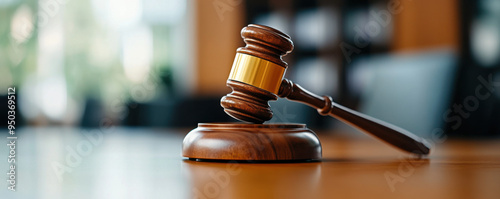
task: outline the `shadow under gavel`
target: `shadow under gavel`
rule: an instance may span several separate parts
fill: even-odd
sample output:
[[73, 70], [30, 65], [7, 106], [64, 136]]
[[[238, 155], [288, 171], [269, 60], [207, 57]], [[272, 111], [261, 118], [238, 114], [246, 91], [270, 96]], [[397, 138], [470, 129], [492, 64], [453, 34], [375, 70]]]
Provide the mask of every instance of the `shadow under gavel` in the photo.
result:
[[221, 99], [221, 105], [226, 113], [232, 117], [241, 121], [253, 123], [262, 123], [271, 119], [273, 115], [268, 102], [270, 100], [277, 100], [277, 96], [306, 104], [318, 110], [321, 115], [329, 115], [338, 119], [405, 151], [417, 154], [430, 154], [430, 144], [422, 138], [417, 136], [406, 130], [355, 111], [335, 103], [330, 96], [319, 96], [308, 91], [289, 80], [283, 78], [288, 64], [282, 60], [282, 56], [288, 54], [293, 48], [293, 44], [289, 36], [275, 29], [265, 26], [252, 24], [242, 29], [241, 34], [247, 46], [237, 49], [237, 54], [228, 79], [227, 84], [233, 91]]

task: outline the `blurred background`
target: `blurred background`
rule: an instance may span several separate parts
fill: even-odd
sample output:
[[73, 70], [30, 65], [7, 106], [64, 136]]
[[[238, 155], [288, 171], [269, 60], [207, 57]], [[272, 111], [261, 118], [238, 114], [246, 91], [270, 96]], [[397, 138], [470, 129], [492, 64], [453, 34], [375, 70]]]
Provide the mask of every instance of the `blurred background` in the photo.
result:
[[[0, 104], [7, 104], [7, 88], [15, 85], [17, 96], [17, 126], [64, 126], [95, 128], [105, 123], [122, 126], [194, 128], [198, 122], [222, 122], [235, 121], [225, 114], [219, 104], [220, 98], [231, 91], [225, 85], [237, 48], [244, 45], [239, 31], [249, 23], [272, 26], [290, 35], [295, 45], [294, 51], [284, 58], [289, 64], [286, 77], [315, 93], [331, 95], [338, 103], [400, 126], [422, 136], [431, 136], [432, 132], [443, 131], [450, 135], [485, 136], [500, 134], [500, 1], [494, 0], [467, 1], [463, 0], [421, 1], [401, 0], [313, 0], [309, 1], [287, 0], [213, 0], [207, 1], [175, 0], [0, 0]], [[270, 102], [275, 115], [271, 122], [299, 122], [318, 129], [346, 128], [331, 118], [319, 116], [314, 109], [286, 100]], [[6, 115], [8, 106], [0, 106], [0, 113]]]

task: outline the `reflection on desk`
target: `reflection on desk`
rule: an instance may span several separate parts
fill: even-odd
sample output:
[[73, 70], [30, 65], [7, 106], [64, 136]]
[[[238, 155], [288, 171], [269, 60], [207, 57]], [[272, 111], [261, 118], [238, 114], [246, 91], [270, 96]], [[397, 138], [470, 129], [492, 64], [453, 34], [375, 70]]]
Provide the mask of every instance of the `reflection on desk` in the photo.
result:
[[[500, 198], [500, 140], [447, 140], [437, 145], [430, 157], [419, 159], [406, 154], [368, 137], [364, 139], [347, 137], [332, 133], [319, 134], [323, 147], [324, 160], [320, 162], [296, 163], [197, 162], [184, 159], [180, 155], [182, 140], [188, 129], [150, 129], [116, 128], [103, 131], [60, 128], [26, 128], [18, 131], [17, 158], [17, 193], [7, 190], [7, 182], [3, 181], [5, 187], [0, 192], [2, 198], [180, 198], [346, 198]], [[8, 147], [0, 147], [0, 153], [7, 157]], [[0, 166], [1, 170], [7, 171], [8, 164], [5, 160]]]

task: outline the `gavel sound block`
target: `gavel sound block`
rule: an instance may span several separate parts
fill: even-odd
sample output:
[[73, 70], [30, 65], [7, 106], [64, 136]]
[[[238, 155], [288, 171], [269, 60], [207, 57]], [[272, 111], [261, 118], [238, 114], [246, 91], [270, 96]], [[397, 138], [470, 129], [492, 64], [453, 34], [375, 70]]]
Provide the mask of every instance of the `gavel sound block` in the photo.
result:
[[265, 26], [252, 24], [242, 29], [241, 35], [247, 45], [238, 49], [227, 83], [233, 91], [221, 99], [221, 105], [226, 113], [241, 121], [247, 122], [251, 124], [234, 124], [228, 123], [200, 124], [185, 137], [183, 144], [183, 156], [193, 159], [234, 160], [316, 160], [321, 158], [321, 145], [316, 135], [303, 124], [261, 124], [273, 117], [268, 101], [281, 97], [306, 104], [317, 109], [321, 115], [330, 115], [400, 149], [412, 153], [425, 155], [430, 152], [430, 144], [423, 139], [403, 129], [349, 109], [333, 102], [330, 96], [319, 96], [309, 92], [291, 81], [283, 78], [288, 64], [281, 59], [293, 49], [293, 44], [289, 36], [275, 29]]

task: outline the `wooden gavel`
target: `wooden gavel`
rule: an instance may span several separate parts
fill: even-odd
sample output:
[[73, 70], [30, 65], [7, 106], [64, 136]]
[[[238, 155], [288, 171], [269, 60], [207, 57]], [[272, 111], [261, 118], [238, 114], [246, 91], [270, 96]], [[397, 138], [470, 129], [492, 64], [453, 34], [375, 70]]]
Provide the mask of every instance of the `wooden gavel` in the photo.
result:
[[321, 115], [329, 115], [338, 119], [405, 151], [417, 154], [430, 154], [430, 144], [422, 138], [415, 135], [406, 130], [347, 108], [333, 102], [330, 96], [319, 96], [308, 91], [291, 81], [283, 78], [288, 64], [282, 60], [282, 56], [288, 54], [293, 48], [293, 44], [289, 36], [275, 29], [266, 26], [250, 24], [242, 29], [241, 35], [247, 46], [238, 48], [236, 56], [227, 83], [233, 91], [221, 99], [221, 105], [226, 113], [234, 118], [245, 122], [262, 123], [271, 119], [273, 115], [268, 102], [270, 100], [277, 100], [277, 96], [306, 104], [317, 109]]

